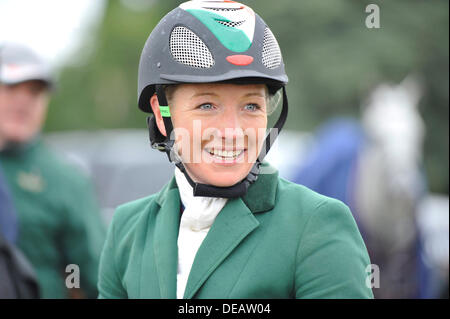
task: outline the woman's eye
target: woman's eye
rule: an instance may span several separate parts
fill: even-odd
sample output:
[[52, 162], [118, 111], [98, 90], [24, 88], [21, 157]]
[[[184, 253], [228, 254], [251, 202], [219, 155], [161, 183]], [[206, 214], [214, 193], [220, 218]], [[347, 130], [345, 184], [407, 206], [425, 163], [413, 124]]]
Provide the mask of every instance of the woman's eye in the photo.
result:
[[246, 110], [251, 111], [255, 111], [259, 109], [260, 108], [259, 105], [255, 104], [247, 104], [245, 107]]
[[201, 105], [200, 104], [199, 109], [205, 110], [209, 110], [213, 109], [213, 108], [212, 104], [208, 103], [206, 103]]

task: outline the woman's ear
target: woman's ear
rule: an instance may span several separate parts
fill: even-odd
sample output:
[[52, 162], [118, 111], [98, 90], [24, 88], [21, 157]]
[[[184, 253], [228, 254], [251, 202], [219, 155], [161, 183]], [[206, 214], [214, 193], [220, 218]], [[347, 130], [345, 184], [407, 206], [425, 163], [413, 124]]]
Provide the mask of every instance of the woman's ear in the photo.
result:
[[164, 123], [159, 107], [159, 102], [156, 94], [155, 94], [150, 98], [150, 102], [153, 113], [155, 117], [157, 126], [162, 135], [167, 136], [165, 128]]

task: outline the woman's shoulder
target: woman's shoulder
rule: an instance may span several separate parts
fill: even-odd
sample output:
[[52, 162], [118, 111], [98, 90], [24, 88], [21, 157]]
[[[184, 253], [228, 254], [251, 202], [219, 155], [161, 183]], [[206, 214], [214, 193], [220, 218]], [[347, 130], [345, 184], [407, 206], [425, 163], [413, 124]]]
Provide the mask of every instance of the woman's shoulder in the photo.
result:
[[[366, 274], [365, 270], [370, 261], [365, 245], [351, 211], [342, 201], [322, 195], [304, 186], [293, 183], [280, 177], [277, 198], [277, 210], [287, 229], [298, 238], [296, 250], [297, 269], [296, 274], [297, 290], [295, 295], [299, 298], [373, 298], [371, 290], [365, 286]], [[334, 265], [330, 269], [329, 265]]]
[[348, 209], [347, 205], [340, 200], [323, 195], [303, 185], [294, 183], [285, 179], [280, 177], [278, 187], [278, 192], [279, 202], [286, 202], [291, 203], [291, 205], [311, 212], [324, 207], [332, 208], [340, 210], [346, 210]]
[[133, 233], [138, 227], [140, 225], [146, 224], [152, 217], [154, 217], [159, 210], [161, 205], [168, 199], [173, 200], [169, 195], [172, 194], [176, 186], [175, 178], [173, 177], [160, 191], [151, 195], [128, 202], [118, 206], [112, 217], [111, 228], [114, 228], [117, 238], [128, 237], [128, 235]]
[[[315, 224], [319, 226], [332, 220], [342, 222], [350, 226], [350, 228], [357, 229], [356, 223], [349, 207], [344, 203], [337, 199], [325, 196], [310, 189], [308, 187], [291, 182], [282, 178], [279, 178], [276, 209], [294, 224], [300, 224], [304, 226], [307, 224]], [[315, 222], [310, 223], [311, 219]]]
[[153, 211], [156, 206], [154, 205], [162, 205], [162, 204], [176, 188], [177, 191], [177, 187], [174, 175], [162, 188], [160, 191], [151, 195], [125, 203], [119, 206], [116, 210], [115, 215], [117, 214], [119, 216], [116, 218], [122, 218], [127, 219], [132, 217], [138, 215], [149, 212], [149, 210]]

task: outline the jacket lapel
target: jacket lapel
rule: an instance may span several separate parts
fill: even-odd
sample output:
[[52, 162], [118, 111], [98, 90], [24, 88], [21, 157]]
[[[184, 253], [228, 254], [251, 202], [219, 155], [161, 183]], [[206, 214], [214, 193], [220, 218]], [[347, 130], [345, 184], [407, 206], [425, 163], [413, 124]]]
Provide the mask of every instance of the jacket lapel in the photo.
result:
[[[218, 215], [197, 253], [191, 269], [183, 298], [193, 298], [203, 284], [213, 272], [232, 251], [254, 230], [258, 227], [259, 223], [254, 214], [270, 210], [274, 207], [278, 180], [278, 174], [275, 169], [269, 173], [261, 174], [256, 183], [250, 187], [247, 194], [242, 198], [230, 199], [223, 209]], [[160, 207], [155, 220], [154, 236], [147, 239], [149, 244], [153, 247], [153, 251], [161, 298], [175, 299], [177, 285], [178, 248], [177, 244], [180, 218], [180, 198], [175, 178], [173, 178], [161, 192], [156, 200]], [[263, 163], [262, 168], [267, 170], [272, 168], [267, 163]], [[149, 260], [145, 255], [143, 260]], [[142, 296], [148, 295], [143, 292]]]
[[197, 253], [190, 272], [184, 295], [184, 298], [188, 299], [192, 298], [209, 276], [232, 251], [238, 246], [241, 241], [259, 225], [259, 223], [252, 213], [240, 198], [230, 200], [217, 217]]
[[176, 299], [176, 288], [178, 256], [178, 251], [177, 242], [180, 218], [180, 199], [178, 190], [174, 178], [161, 193], [157, 201], [161, 207], [156, 216], [154, 232], [154, 236], [151, 244], [155, 258], [156, 270], [159, 282], [160, 294], [161, 298], [168, 299]]

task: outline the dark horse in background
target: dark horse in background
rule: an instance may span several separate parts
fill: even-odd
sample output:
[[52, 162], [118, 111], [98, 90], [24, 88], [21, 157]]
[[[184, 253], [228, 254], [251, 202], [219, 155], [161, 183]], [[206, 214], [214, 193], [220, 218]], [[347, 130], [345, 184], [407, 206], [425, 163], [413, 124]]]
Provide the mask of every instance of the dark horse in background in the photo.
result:
[[324, 195], [341, 200], [350, 207], [366, 244], [372, 263], [379, 267], [379, 288], [372, 288], [376, 298], [439, 298], [443, 290], [435, 285], [437, 273], [424, 256], [423, 243], [416, 217], [419, 204], [426, 195], [426, 181], [422, 167], [422, 148], [425, 128], [417, 107], [420, 96], [420, 87], [416, 78], [408, 77], [401, 84], [393, 86], [381, 85], [374, 90], [363, 107], [361, 121], [348, 118], [338, 118], [328, 121], [318, 129], [313, 146], [292, 179], [296, 183], [302, 184]]

